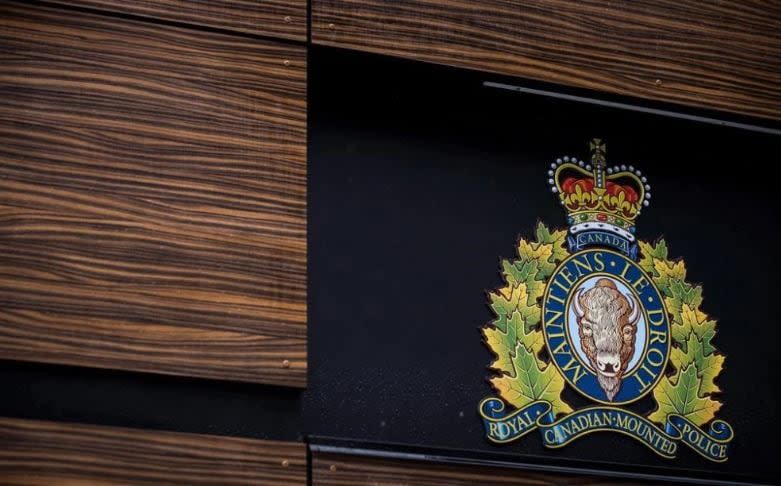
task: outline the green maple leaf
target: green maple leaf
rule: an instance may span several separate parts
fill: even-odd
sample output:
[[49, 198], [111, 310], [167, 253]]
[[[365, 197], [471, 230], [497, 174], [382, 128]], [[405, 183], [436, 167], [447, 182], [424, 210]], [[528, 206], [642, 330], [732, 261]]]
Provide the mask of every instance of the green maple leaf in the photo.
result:
[[[518, 260], [511, 263], [508, 259], [502, 262], [504, 276], [509, 285], [516, 286], [525, 283], [528, 295], [527, 302], [527, 306], [536, 305], [538, 299], [542, 296], [545, 286], [545, 282], [538, 277], [538, 264], [535, 260], [529, 261], [524, 261]], [[534, 325], [539, 321], [529, 324]]]
[[509, 331], [506, 333], [496, 328], [484, 328], [483, 333], [487, 343], [496, 355], [496, 360], [490, 365], [493, 369], [514, 376], [515, 370], [512, 363], [516, 345], [520, 342], [524, 344], [535, 355], [540, 352], [544, 345], [544, 339], [541, 331], [534, 331], [524, 334], [519, 332], [524, 325], [523, 321], [513, 318], [508, 321], [508, 327]]
[[707, 315], [695, 307], [683, 303], [681, 308], [678, 312], [679, 317], [675, 319], [671, 327], [671, 332], [673, 340], [682, 347], [683, 351], [688, 351], [688, 337], [693, 332], [702, 343], [704, 354], [710, 354], [714, 352], [716, 348], [710, 343], [715, 335], [716, 321], [709, 319]]
[[668, 256], [668, 250], [666, 244], [666, 242], [661, 238], [655, 246], [649, 243], [643, 241], [639, 241], [641, 257], [639, 264], [641, 268], [653, 277], [657, 277], [658, 275], [655, 270], [655, 262], [659, 260], [666, 260]]
[[670, 294], [672, 282], [684, 282], [686, 275], [686, 269], [683, 261], [673, 262], [666, 260], [656, 260], [654, 263], [654, 281], [659, 289], [666, 294]]
[[[541, 280], [531, 280], [527, 282], [528, 296], [527, 304], [530, 306], [538, 306], [538, 301], [542, 296], [544, 292], [545, 288], [545, 282]], [[541, 312], [537, 314], [541, 317]], [[539, 318], [535, 323], [535, 324], [539, 322]]]
[[565, 245], [566, 241], [566, 231], [562, 230], [559, 230], [551, 232], [542, 222], [539, 222], [536, 229], [537, 242], [552, 245], [552, 262], [557, 263], [563, 261], [569, 254], [569, 253]]
[[530, 349], [519, 343], [516, 349], [512, 362], [515, 373], [511, 376], [507, 375], [494, 378], [490, 381], [502, 398], [516, 408], [520, 408], [538, 400], [544, 400], [550, 402], [555, 414], [572, 412], [571, 407], [561, 400], [560, 396], [565, 384], [563, 377], [558, 373], [554, 366], [541, 364]]
[[489, 294], [489, 298], [491, 302], [490, 306], [497, 317], [493, 324], [506, 332], [506, 320], [517, 307], [519, 301], [524, 290], [520, 285], [509, 285]]
[[[702, 287], [698, 286], [694, 286], [684, 281], [678, 280], [671, 280], [670, 285], [664, 293], [666, 294], [665, 303], [668, 311], [672, 313], [675, 322], [682, 323], [682, 314], [684, 305], [694, 308], [699, 308], [703, 301], [702, 294]], [[684, 339], [689, 335], [687, 331], [682, 337]]]
[[518, 245], [518, 260], [503, 260], [501, 264], [506, 285], [489, 295], [490, 305], [496, 316], [491, 325], [484, 328], [482, 332], [486, 343], [497, 357], [490, 366], [503, 374], [491, 379], [491, 383], [507, 402], [517, 407], [521, 407], [536, 400], [545, 400], [551, 403], [556, 414], [573, 411], [560, 397], [565, 381], [555, 368], [538, 357], [544, 345], [543, 333], [539, 328], [541, 317], [541, 308], [538, 301], [543, 295], [546, 278], [551, 275], [558, 263], [569, 254], [564, 246], [566, 235], [564, 231], [550, 231], [541, 223], [537, 228], [537, 241], [533, 243], [521, 238]]
[[673, 413], [681, 415], [697, 425], [703, 425], [715, 417], [715, 413], [721, 408], [721, 403], [709, 397], [701, 395], [700, 390], [702, 381], [697, 372], [696, 365], [692, 364], [679, 370], [672, 378], [668, 377], [663, 378], [653, 392], [653, 394], [659, 407], [647, 418], [658, 423], [663, 424], [669, 414]]
[[502, 263], [503, 273], [506, 280], [509, 285], [516, 286], [521, 283], [525, 283], [530, 279], [534, 279], [538, 270], [536, 261], [525, 261], [517, 260], [513, 262], [509, 260], [503, 260]]
[[721, 391], [714, 381], [723, 368], [724, 356], [717, 353], [711, 342], [715, 334], [715, 322], [699, 309], [703, 300], [701, 287], [686, 282], [686, 269], [683, 261], [672, 262], [668, 258], [668, 250], [664, 240], [660, 240], [655, 246], [645, 242], [639, 242], [641, 253], [640, 266], [651, 275], [654, 282], [664, 296], [666, 308], [672, 315], [671, 334], [674, 345], [671, 349], [670, 361], [677, 371], [674, 375], [664, 377], [653, 391], [658, 407], [648, 418], [662, 424], [670, 413], [682, 415], [698, 425], [705, 424], [713, 418], [721, 406], [720, 402], [712, 398], [710, 394]]
[[671, 351], [671, 362], [679, 369], [685, 368], [692, 364], [696, 366], [697, 374], [701, 381], [699, 392], [702, 395], [721, 391], [714, 381], [722, 370], [725, 359], [726, 358], [722, 355], [706, 351], [704, 341], [699, 338], [694, 332], [691, 332], [686, 341], [686, 352], [674, 346]]
[[538, 266], [538, 273], [537, 278], [544, 279], [552, 274], [557, 265], [552, 261], [553, 257], [553, 245], [535, 242], [530, 242], [522, 238], [519, 242], [517, 250], [521, 261], [535, 261]]
[[[492, 327], [483, 328], [483, 332], [486, 342], [496, 355], [496, 359], [491, 366], [496, 370], [511, 374], [514, 372], [511, 360], [518, 342], [522, 343], [536, 355], [540, 352], [544, 344], [542, 332], [531, 328], [540, 320], [540, 307], [527, 305], [526, 285], [521, 284], [511, 291], [509, 299], [505, 298], [502, 294], [491, 294], [496, 298], [497, 308], [502, 314], [497, 316]], [[513, 306], [509, 316], [507, 316], [508, 309]]]

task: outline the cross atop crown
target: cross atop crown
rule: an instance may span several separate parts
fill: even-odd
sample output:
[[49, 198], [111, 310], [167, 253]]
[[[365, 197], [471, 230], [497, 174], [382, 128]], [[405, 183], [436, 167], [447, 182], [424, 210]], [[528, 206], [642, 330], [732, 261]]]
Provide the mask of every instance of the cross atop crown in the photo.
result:
[[595, 138], [590, 141], [591, 158], [591, 162], [593, 165], [594, 178], [596, 188], [605, 189], [605, 174], [606, 160], [605, 156], [606, 152], [606, 144], [601, 139]]

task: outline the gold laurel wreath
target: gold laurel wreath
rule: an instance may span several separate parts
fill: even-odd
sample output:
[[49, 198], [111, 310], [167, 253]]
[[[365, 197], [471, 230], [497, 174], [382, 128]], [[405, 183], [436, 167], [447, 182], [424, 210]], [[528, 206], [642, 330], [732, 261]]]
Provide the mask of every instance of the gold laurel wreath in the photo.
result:
[[[501, 260], [504, 286], [488, 294], [495, 319], [482, 329], [485, 342], [496, 357], [489, 367], [498, 373], [489, 379], [492, 386], [507, 403], [519, 409], [537, 400], [544, 400], [550, 403], [555, 414], [569, 414], [573, 409], [560, 397], [565, 385], [564, 378], [543, 354], [544, 340], [541, 328], [541, 300], [547, 280], [569, 253], [565, 246], [566, 230], [551, 231], [540, 222], [536, 229], [536, 241], [520, 239], [517, 250], [518, 258]], [[671, 348], [670, 361], [673, 371], [662, 378], [652, 393], [658, 406], [647, 418], [663, 425], [670, 413], [681, 415], [697, 425], [708, 423], [723, 404], [714, 397], [721, 391], [715, 380], [723, 368], [724, 358], [712, 344], [716, 323], [701, 310], [702, 288], [687, 282], [684, 260], [670, 261], [665, 240], [660, 240], [654, 245], [639, 241], [641, 256], [639, 264], [650, 276], [663, 296], [671, 319]]]

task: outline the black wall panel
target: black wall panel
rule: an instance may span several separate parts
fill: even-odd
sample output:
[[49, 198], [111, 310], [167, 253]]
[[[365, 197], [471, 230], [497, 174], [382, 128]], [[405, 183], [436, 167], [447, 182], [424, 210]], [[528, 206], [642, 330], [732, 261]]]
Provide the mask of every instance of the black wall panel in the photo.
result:
[[[778, 477], [775, 385], [779, 382], [777, 297], [779, 266], [775, 218], [781, 206], [777, 195], [779, 136], [483, 87], [482, 80], [504, 81], [496, 77], [335, 50], [315, 49], [310, 55], [310, 373], [305, 410], [305, 430], [323, 444], [335, 437], [349, 439], [352, 447], [386, 446], [518, 462], [721, 479], [768, 480]], [[632, 164], [646, 172], [653, 189], [652, 205], [637, 219], [639, 237], [648, 241], [664, 235], [672, 256], [685, 258], [689, 279], [704, 285], [704, 309], [720, 321], [714, 344], [728, 356], [721, 379], [724, 405], [718, 416], [733, 425], [736, 434], [727, 464], [711, 464], [683, 446], [676, 461], [659, 458], [639, 443], [617, 434], [593, 434], [557, 451], [546, 450], [533, 434], [502, 448], [485, 440], [477, 410], [478, 400], [493, 393], [485, 379], [492, 356], [482, 343], [478, 328], [492, 318], [484, 292], [500, 286], [499, 257], [513, 257], [518, 235], [531, 236], [538, 219], [554, 227], [566, 228], [565, 215], [547, 186], [547, 168], [556, 157], [568, 154], [586, 158], [591, 137], [606, 139], [608, 164]], [[653, 405], [648, 397], [636, 405], [636, 412], [649, 412]], [[570, 390], [566, 400], [580, 408], [587, 404]]]

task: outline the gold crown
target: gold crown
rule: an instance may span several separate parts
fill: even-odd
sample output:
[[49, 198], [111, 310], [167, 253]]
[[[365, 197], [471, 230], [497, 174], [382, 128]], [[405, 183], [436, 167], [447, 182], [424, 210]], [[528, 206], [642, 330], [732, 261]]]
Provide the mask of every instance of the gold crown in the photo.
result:
[[586, 229], [599, 229], [614, 232], [633, 240], [635, 220], [643, 207], [647, 207], [651, 196], [650, 187], [641, 172], [632, 166], [621, 165], [607, 168], [605, 159], [606, 147], [602, 139], [594, 139], [590, 142], [591, 162], [587, 163], [576, 158], [564, 157], [556, 160], [548, 172], [551, 191], [557, 194], [561, 203], [567, 211], [569, 224], [573, 233]]

